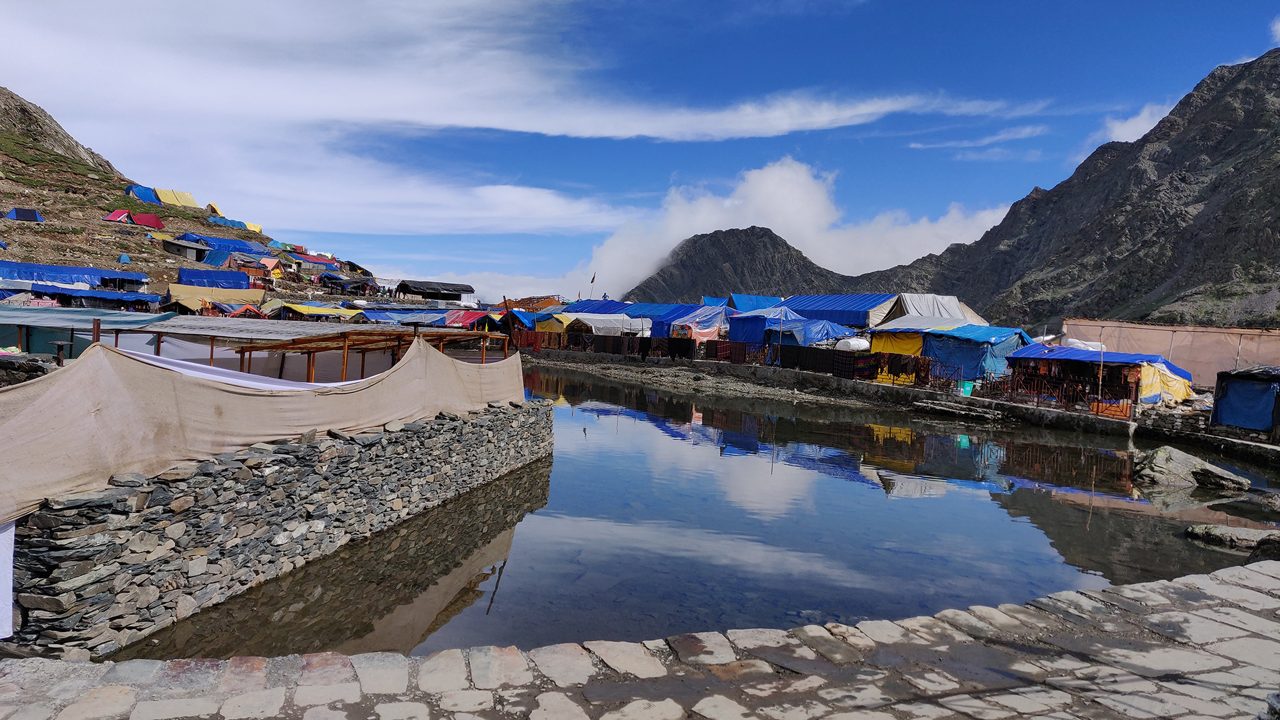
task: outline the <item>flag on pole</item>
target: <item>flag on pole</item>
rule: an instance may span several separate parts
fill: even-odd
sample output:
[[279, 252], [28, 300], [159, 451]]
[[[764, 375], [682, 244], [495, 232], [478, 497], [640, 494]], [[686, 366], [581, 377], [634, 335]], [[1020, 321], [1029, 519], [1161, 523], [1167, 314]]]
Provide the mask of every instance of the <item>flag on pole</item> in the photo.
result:
[[596, 280], [596, 275], [593, 271], [593, 275], [591, 279], [590, 284], [594, 284], [594, 283]]

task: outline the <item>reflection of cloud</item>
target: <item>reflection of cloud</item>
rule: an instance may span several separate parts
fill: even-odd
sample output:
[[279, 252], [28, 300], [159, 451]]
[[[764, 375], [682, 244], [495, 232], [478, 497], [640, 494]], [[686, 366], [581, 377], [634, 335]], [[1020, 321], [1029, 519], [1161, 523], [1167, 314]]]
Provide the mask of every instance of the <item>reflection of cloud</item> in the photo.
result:
[[876, 587], [875, 579], [821, 555], [775, 547], [746, 536], [685, 528], [662, 522], [626, 523], [602, 519], [551, 515], [529, 515], [521, 523], [521, 535], [533, 534], [542, 545], [561, 544], [588, 547], [595, 553], [614, 555], [617, 562], [624, 562], [627, 556], [649, 554], [731, 568], [747, 574], [775, 578], [825, 582], [846, 587]]

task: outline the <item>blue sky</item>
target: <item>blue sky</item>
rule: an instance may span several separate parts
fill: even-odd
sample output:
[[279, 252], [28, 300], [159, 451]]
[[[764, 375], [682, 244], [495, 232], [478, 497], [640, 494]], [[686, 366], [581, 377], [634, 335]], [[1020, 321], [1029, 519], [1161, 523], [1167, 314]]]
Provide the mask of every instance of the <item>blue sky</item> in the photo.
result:
[[[978, 237], [1034, 186], [1054, 186], [1101, 141], [1136, 139], [1215, 66], [1255, 57], [1280, 42], [1276, 5], [1262, 2], [1060, 3], [821, 2], [804, 0], [603, 2], [537, 1], [352, 3], [231, 0], [211, 8], [134, 3], [84, 4], [74, 13], [45, 2], [12, 11], [0, 57], [6, 86], [51, 111], [70, 131], [140, 182], [185, 188], [279, 237], [352, 258], [388, 276], [469, 280], [488, 298], [534, 292], [586, 293], [589, 274], [600, 277], [595, 290], [619, 294], [653, 270], [679, 239], [724, 227], [767, 224], [822, 264], [847, 274], [878, 269]], [[130, 17], [131, 33], [103, 33], [122, 16]]]

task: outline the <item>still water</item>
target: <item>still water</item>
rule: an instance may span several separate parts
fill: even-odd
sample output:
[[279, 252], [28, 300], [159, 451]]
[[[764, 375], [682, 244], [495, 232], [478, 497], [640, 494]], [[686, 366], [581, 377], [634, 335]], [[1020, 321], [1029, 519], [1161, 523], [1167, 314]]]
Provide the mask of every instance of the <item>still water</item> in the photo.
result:
[[[1238, 564], [1243, 556], [1203, 548], [1180, 537], [1188, 523], [1226, 521], [1223, 512], [1205, 507], [1163, 512], [1136, 494], [1130, 482], [1132, 453], [1104, 438], [971, 428], [882, 411], [809, 410], [751, 402], [714, 403], [544, 371], [527, 373], [529, 393], [555, 400], [555, 457], [184, 621], [120, 653], [118, 657], [269, 655], [315, 651], [431, 653], [439, 649], [490, 644], [528, 647], [589, 639], [642, 640], [688, 631], [905, 617], [970, 605], [1021, 602], [1046, 593], [1171, 577]], [[1231, 523], [1261, 526], [1261, 521], [1231, 517]]]

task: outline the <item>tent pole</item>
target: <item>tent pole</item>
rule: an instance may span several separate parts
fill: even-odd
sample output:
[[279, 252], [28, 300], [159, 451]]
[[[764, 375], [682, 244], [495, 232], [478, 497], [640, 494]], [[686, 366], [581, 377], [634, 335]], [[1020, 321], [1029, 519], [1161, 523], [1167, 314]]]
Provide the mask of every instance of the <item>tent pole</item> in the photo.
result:
[[341, 381], [345, 382], [347, 379], [349, 350], [349, 337], [345, 332], [343, 338], [343, 342], [341, 364]]
[[313, 351], [307, 353], [307, 382], [312, 383], [314, 382], [315, 372], [315, 355]]
[[163, 340], [163, 333], [155, 333], [155, 341], [154, 356], [161, 356], [161, 348]]
[[114, 347], [118, 348], [120, 339], [120, 330], [114, 330]]
[[365, 379], [365, 368], [367, 352], [368, 351], [362, 350], [360, 352], [360, 367], [359, 371], [360, 379]]
[[482, 338], [481, 351], [481, 363], [482, 365], [486, 363], [487, 352], [488, 338]]
[[95, 318], [92, 322], [92, 342], [96, 344], [101, 342], [101, 319]]
[[214, 363], [215, 341], [215, 337], [211, 336], [209, 340], [209, 366], [212, 367]]
[[504, 336], [503, 341], [503, 355], [504, 359], [509, 357], [509, 338]]
[[252, 373], [252, 369], [253, 351], [251, 350], [247, 354], [246, 373]]
[[17, 325], [18, 344], [19, 352], [26, 352], [29, 343], [25, 342], [26, 327], [22, 325]]
[[287, 353], [282, 351], [280, 354], [280, 365], [278, 371], [278, 379], [283, 379], [283, 375], [285, 368], [285, 364]]
[[245, 353], [243, 349], [237, 349], [237, 353], [239, 356], [239, 372], [245, 372]]

